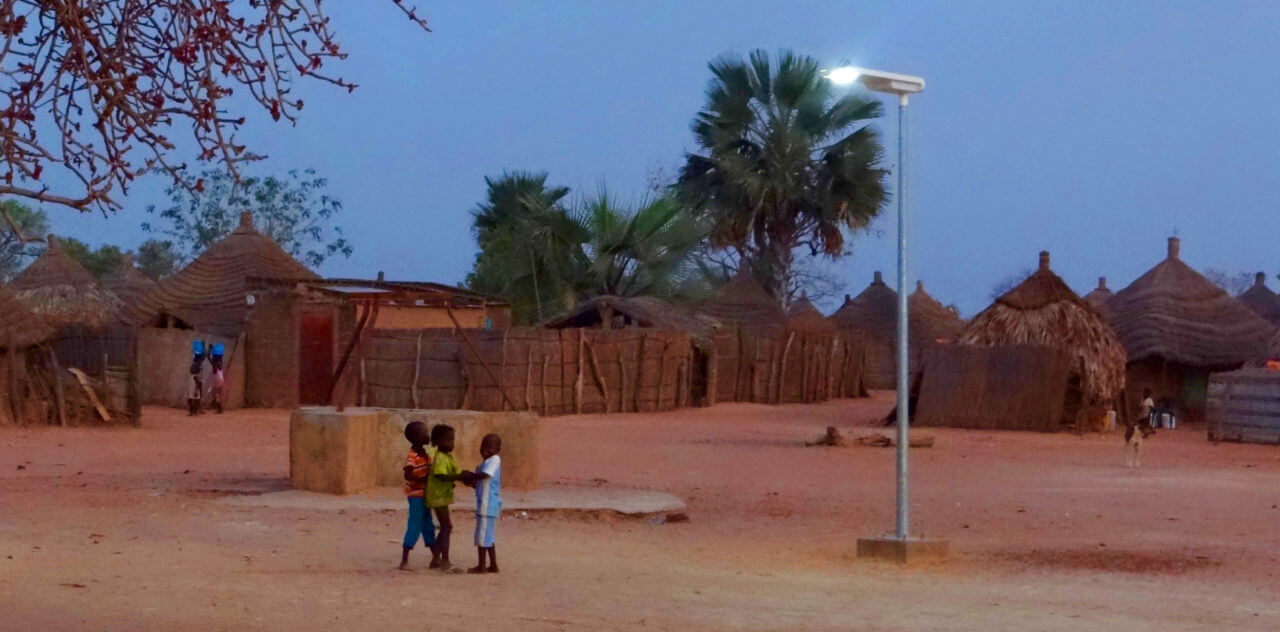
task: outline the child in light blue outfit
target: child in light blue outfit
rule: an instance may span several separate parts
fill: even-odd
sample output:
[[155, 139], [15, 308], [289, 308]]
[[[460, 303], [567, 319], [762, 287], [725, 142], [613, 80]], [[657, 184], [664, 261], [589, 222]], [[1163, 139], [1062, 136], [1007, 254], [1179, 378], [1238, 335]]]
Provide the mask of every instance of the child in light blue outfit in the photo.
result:
[[[489, 434], [482, 438], [480, 450], [483, 461], [474, 474], [474, 483], [476, 494], [476, 520], [475, 543], [478, 553], [478, 565], [467, 572], [475, 574], [500, 572], [496, 560], [496, 525], [501, 512], [501, 462], [499, 454], [501, 450], [501, 438], [495, 434]], [[488, 558], [488, 565], [486, 568], [486, 551]]]

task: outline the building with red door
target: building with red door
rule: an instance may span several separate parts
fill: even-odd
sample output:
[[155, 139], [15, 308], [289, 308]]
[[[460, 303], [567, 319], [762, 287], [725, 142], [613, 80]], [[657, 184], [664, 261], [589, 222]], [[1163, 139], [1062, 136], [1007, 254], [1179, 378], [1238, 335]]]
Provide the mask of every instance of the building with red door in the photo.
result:
[[251, 214], [243, 213], [237, 228], [180, 271], [158, 283], [154, 289], [124, 301], [127, 320], [139, 328], [139, 361], [143, 403], [183, 407], [194, 341], [223, 345], [227, 384], [223, 402], [228, 406], [291, 408], [299, 405], [327, 403], [349, 385], [334, 379], [340, 365], [353, 364], [353, 335], [363, 320], [365, 328], [418, 329], [453, 326], [454, 319], [464, 328], [506, 328], [510, 309], [497, 299], [435, 283], [321, 278], [253, 227]]

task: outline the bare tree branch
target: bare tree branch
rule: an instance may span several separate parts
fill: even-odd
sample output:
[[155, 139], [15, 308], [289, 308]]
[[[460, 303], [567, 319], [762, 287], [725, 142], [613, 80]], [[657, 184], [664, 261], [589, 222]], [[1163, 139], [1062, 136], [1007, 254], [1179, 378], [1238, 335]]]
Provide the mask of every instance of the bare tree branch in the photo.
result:
[[[346, 58], [318, 0], [0, 0], [0, 160], [0, 193], [104, 214], [121, 208], [118, 199], [138, 176], [157, 168], [196, 191], [202, 184], [181, 179], [185, 162], [173, 156], [175, 128], [189, 125], [198, 161], [217, 163], [234, 174], [240, 164], [262, 158], [235, 137], [246, 116], [225, 112], [226, 102], [239, 89], [277, 120], [296, 121], [305, 103], [290, 94], [297, 79], [310, 78], [351, 90], [357, 85], [327, 72], [325, 63]], [[66, 175], [74, 190], [53, 190], [41, 185], [51, 167]], [[429, 32], [426, 22], [405, 0], [391, 0], [412, 23]]]

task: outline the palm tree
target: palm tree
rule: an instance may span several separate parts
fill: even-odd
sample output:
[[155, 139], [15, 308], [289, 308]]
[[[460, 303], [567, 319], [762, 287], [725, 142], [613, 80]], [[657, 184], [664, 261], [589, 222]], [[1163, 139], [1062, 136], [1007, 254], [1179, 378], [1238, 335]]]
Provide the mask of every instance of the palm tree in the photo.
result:
[[[476, 213], [476, 233], [481, 249], [468, 283], [471, 288], [504, 296], [512, 305], [515, 318], [522, 322], [538, 322], [565, 312], [580, 301], [598, 295], [640, 296], [647, 295], [671, 299], [692, 298], [708, 290], [693, 254], [705, 240], [708, 231], [671, 196], [644, 201], [636, 210], [625, 209], [605, 191], [570, 210], [559, 202], [565, 195], [545, 195], [544, 177], [524, 189], [519, 204], [501, 206], [492, 212], [483, 205]], [[504, 181], [490, 181], [490, 202], [504, 194], [492, 190]]]
[[846, 233], [864, 230], [887, 204], [881, 140], [869, 122], [883, 114], [879, 101], [860, 91], [843, 93], [824, 78], [816, 60], [784, 51], [774, 65], [765, 51], [754, 51], [747, 60], [723, 57], [709, 64], [714, 77], [708, 89], [706, 104], [692, 125], [701, 152], [688, 155], [677, 185], [683, 196], [709, 219], [713, 246], [734, 251], [739, 264], [749, 266], [759, 283], [780, 300], [791, 283], [796, 252], [806, 247], [810, 255], [841, 256], [845, 251]]

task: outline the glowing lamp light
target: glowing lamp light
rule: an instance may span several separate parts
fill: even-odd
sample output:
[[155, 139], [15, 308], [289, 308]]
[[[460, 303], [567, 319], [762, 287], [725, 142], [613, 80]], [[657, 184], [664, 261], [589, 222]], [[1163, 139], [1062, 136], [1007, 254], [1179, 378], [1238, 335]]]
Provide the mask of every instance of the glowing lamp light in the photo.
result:
[[843, 66], [831, 70], [826, 73], [826, 78], [834, 83], [838, 85], [850, 85], [857, 81], [862, 74], [860, 69], [850, 66]]

